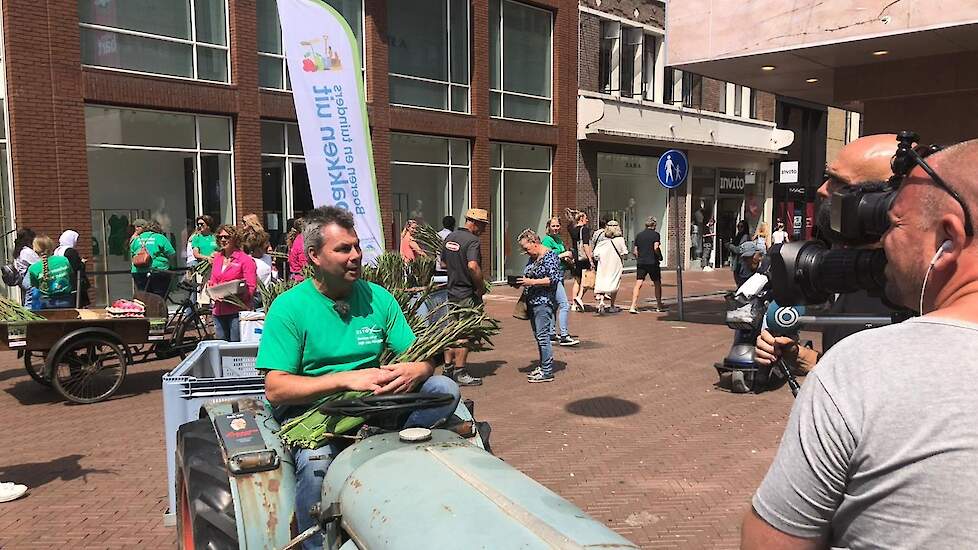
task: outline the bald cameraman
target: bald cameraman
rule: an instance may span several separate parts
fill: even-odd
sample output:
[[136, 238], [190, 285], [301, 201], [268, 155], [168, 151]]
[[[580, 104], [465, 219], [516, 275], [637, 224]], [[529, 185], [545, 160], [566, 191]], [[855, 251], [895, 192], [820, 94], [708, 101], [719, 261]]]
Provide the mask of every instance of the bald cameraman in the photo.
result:
[[978, 548], [978, 400], [970, 383], [978, 366], [978, 242], [974, 237], [974, 217], [978, 210], [978, 139], [953, 146], [923, 159], [911, 157], [914, 166], [901, 185], [889, 213], [890, 227], [881, 240], [887, 257], [887, 298], [903, 306], [921, 310], [922, 317], [849, 336], [827, 353], [805, 383], [795, 402], [778, 452], [753, 501], [753, 509], [743, 521], [742, 549], [808, 549], [832, 546], [855, 548]]
[[[885, 182], [892, 176], [890, 161], [897, 148], [896, 134], [880, 134], [867, 136], [850, 142], [841, 150], [836, 158], [826, 169], [826, 180], [817, 192], [821, 199], [817, 215], [818, 227], [832, 243], [833, 247], [849, 245], [831, 230], [830, 221], [832, 194], [845, 187]], [[822, 352], [801, 345], [794, 339], [783, 336], [776, 337], [764, 329], [756, 340], [755, 362], [762, 366], [771, 365], [779, 357], [783, 357], [788, 367], [795, 373], [806, 373], [812, 370]], [[830, 314], [890, 315], [895, 312], [878, 298], [870, 296], [864, 290], [839, 296], [833, 301]], [[842, 339], [865, 328], [851, 325], [826, 327], [822, 331], [822, 350], [827, 351]]]

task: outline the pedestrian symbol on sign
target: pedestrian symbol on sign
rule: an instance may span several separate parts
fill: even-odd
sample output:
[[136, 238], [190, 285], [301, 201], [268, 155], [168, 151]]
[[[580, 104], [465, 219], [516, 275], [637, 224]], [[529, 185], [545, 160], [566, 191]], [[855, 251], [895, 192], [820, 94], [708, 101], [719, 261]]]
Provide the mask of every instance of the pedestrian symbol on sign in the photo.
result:
[[681, 185], [684, 181], [688, 172], [688, 162], [685, 154], [680, 151], [674, 150], [668, 150], [659, 160], [657, 173], [660, 184], [667, 189], [672, 189]]

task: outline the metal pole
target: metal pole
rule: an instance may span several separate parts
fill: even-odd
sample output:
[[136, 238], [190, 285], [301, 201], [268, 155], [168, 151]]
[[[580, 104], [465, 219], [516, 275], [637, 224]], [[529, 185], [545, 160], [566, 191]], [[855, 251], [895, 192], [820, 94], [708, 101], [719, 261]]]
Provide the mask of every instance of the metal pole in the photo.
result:
[[677, 285], [677, 295], [678, 321], [684, 321], [683, 281], [683, 257], [681, 247], [682, 228], [680, 226], [679, 201], [679, 192], [677, 186], [674, 190], [675, 231], [676, 239], [675, 238]]

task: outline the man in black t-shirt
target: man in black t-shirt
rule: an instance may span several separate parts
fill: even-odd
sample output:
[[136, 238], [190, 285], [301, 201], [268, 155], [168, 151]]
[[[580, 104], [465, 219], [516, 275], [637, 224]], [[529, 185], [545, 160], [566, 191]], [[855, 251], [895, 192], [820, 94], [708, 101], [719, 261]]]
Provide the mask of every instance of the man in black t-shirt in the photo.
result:
[[[485, 292], [485, 284], [481, 268], [481, 252], [479, 236], [485, 231], [489, 221], [488, 212], [483, 209], [470, 209], [465, 213], [465, 225], [451, 233], [445, 238], [441, 254], [441, 258], [448, 275], [448, 300], [461, 307], [470, 308], [482, 305], [482, 297]], [[446, 348], [444, 373], [455, 380], [459, 386], [477, 386], [482, 384], [482, 379], [471, 376], [465, 370], [468, 349], [464, 347]]]
[[590, 244], [592, 233], [588, 225], [588, 215], [583, 212], [577, 212], [574, 216], [575, 226], [570, 229], [571, 241], [571, 249], [574, 261], [571, 267], [572, 276], [574, 280], [571, 311], [585, 311], [583, 300], [587, 290], [582, 285], [583, 272], [596, 268], [593, 256], [593, 251]]
[[637, 260], [636, 282], [633, 290], [632, 301], [629, 313], [638, 314], [637, 303], [645, 277], [649, 276], [653, 283], [657, 305], [654, 311], [660, 312], [666, 310], [662, 303], [661, 273], [660, 264], [662, 257], [660, 246], [661, 236], [655, 229], [657, 225], [656, 217], [649, 217], [646, 222], [646, 228], [635, 237], [633, 253]]

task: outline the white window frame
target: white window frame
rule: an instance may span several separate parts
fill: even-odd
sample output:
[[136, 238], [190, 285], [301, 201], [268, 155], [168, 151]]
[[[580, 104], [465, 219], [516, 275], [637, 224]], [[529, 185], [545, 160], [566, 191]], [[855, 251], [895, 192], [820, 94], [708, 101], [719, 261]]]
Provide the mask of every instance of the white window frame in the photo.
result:
[[[196, 0], [190, 0], [189, 8], [190, 22], [190, 39], [186, 39], [96, 24], [79, 22], [79, 26], [85, 29], [108, 32], [175, 43], [191, 45], [193, 77], [187, 77], [162, 73], [129, 69], [82, 63], [83, 67], [123, 73], [144, 75], [181, 80], [205, 82], [230, 86], [233, 81], [232, 66], [230, 55], [230, 28], [228, 0], [224, 0], [224, 29], [225, 45], [220, 45], [197, 41], [196, 16]], [[198, 78], [198, 47], [224, 51], [227, 69], [227, 81], [220, 81]]]
[[[489, 0], [499, 2], [499, 20], [489, 24], [498, 24], [499, 30], [499, 75], [501, 88], [492, 87], [490, 77], [490, 113], [495, 94], [499, 94], [500, 110], [500, 115], [491, 115], [491, 118], [535, 124], [554, 125], [553, 106], [554, 74], [554, 57], [555, 23], [554, 13], [549, 10], [514, 0]], [[529, 9], [533, 9], [547, 13], [550, 19], [550, 65], [551, 95], [548, 97], [505, 90], [505, 76], [504, 72], [505, 58], [505, 51], [504, 46], [505, 42], [504, 29], [504, 7], [507, 3], [516, 4]], [[530, 98], [547, 101], [549, 106], [548, 122], [507, 117], [503, 114], [506, 95]]]
[[[86, 148], [151, 151], [189, 153], [194, 154], [195, 179], [194, 184], [194, 217], [203, 215], [203, 188], [201, 180], [201, 154], [223, 154], [228, 155], [230, 162], [229, 178], [230, 190], [231, 220], [237, 220], [236, 189], [234, 159], [234, 132], [233, 121], [231, 117], [218, 115], [206, 115], [187, 112], [125, 107], [97, 104], [88, 104], [85, 106], [114, 109], [124, 111], [137, 111], [188, 116], [192, 116], [194, 120], [194, 126], [196, 146], [192, 148], [96, 143], [86, 143]], [[219, 118], [227, 121], [229, 134], [229, 150], [224, 150], [202, 148], [200, 144], [200, 117]]]
[[[463, 168], [467, 170], [466, 197], [470, 207], [472, 203], [472, 141], [465, 138], [401, 132], [391, 132], [392, 137], [396, 135], [415, 137], [421, 137], [435, 139], [444, 139], [448, 148], [447, 155], [448, 163], [408, 161], [393, 161], [393, 151], [391, 151], [391, 166], [416, 166], [444, 168], [448, 168], [448, 186], [446, 200], [448, 211], [442, 215], [450, 215], [454, 212], [453, 191], [455, 183], [453, 179], [453, 169], [459, 169]], [[453, 161], [451, 153], [451, 144], [453, 140], [466, 142], [467, 151], [467, 163], [461, 164]], [[393, 195], [393, 177], [391, 183], [391, 192]], [[395, 237], [395, 241], [399, 240], [399, 232]]]
[[[284, 45], [281, 40], [281, 34], [280, 32], [279, 48], [283, 53], [264, 52], [260, 50], [257, 51], [258, 56], [278, 60], [282, 68], [282, 88], [259, 85], [259, 90], [265, 90], [292, 93]], [[360, 8], [359, 27], [361, 40], [363, 44], [357, 44], [361, 54], [361, 74], [364, 85], [364, 93], [366, 93], [366, 47], [365, 22], [364, 1], [360, 0]]]
[[[401, 78], [445, 86], [447, 108], [443, 109], [401, 103], [391, 102], [391, 106], [396, 106], [462, 114], [471, 114], [471, 81], [472, 65], [471, 46], [472, 42], [471, 31], [471, 5], [469, 1], [464, 2], [466, 9], [466, 27], [470, 38], [466, 42], [465, 56], [467, 60], [467, 72], [465, 76], [466, 85], [452, 82], [452, 36], [451, 13], [452, 4], [451, 0], [443, 0], [446, 6], [447, 22], [446, 28], [447, 32], [446, 50], [447, 80], [432, 79], [388, 71], [388, 77]], [[465, 109], [461, 111], [452, 109], [452, 94], [453, 88], [464, 88], [466, 95]]]
[[[614, 24], [618, 25], [618, 33], [614, 40], [612, 52], [610, 81], [607, 90], [601, 84], [602, 74], [598, 76], [598, 92], [618, 98], [624, 98], [647, 102], [664, 103], [665, 91], [664, 83], [665, 77], [665, 34], [664, 30], [579, 5], [579, 11], [596, 16], [599, 21], [599, 44], [605, 40], [605, 25]], [[631, 87], [631, 95], [622, 94], [621, 71], [621, 60], [624, 49], [622, 40], [628, 33], [641, 33], [641, 39], [634, 59], [633, 80]], [[647, 52], [646, 45], [648, 40], [654, 40], [654, 49]], [[599, 72], [601, 65], [599, 57]]]
[[[0, 25], [0, 99], [3, 103], [2, 109], [4, 134], [0, 140], [0, 144], [3, 148], [3, 153], [6, 164], [6, 186], [2, 191], [6, 196], [5, 206], [6, 210], [0, 214], [9, 223], [1, 228], [5, 233], [17, 227], [14, 187], [10, 145], [10, 132], [9, 99], [7, 95], [5, 59], [6, 59], [2, 25]], [[5, 235], [4, 239], [5, 249], [9, 255], [12, 251], [16, 236], [15, 232]], [[2, 293], [9, 297], [14, 295], [14, 289], [9, 287]]]
[[[499, 206], [501, 216], [495, 217], [505, 221], [505, 201], [506, 173], [511, 172], [536, 173], [548, 173], [547, 200], [547, 211], [553, 213], [553, 178], [554, 148], [548, 145], [492, 141], [490, 145], [490, 152], [493, 145], [500, 144], [500, 166], [494, 166], [490, 157], [490, 175], [494, 172], [500, 173]], [[547, 148], [549, 155], [549, 169], [507, 168], [505, 161], [505, 151], [507, 145], [542, 147]], [[490, 238], [491, 269], [495, 272], [490, 274], [493, 278], [492, 282], [500, 282], [505, 280], [505, 247], [509, 245], [505, 239], [505, 223], [497, 223], [490, 226], [491, 233]], [[493, 241], [502, 244], [495, 252], [492, 248]], [[491, 184], [492, 178], [490, 176], [490, 197], [492, 193]], [[496, 212], [490, 212], [490, 217], [495, 216]], [[500, 273], [495, 273], [496, 269], [501, 269]]]
[[[285, 171], [284, 176], [285, 180], [282, 182], [283, 212], [283, 228], [285, 220], [295, 217], [294, 202], [294, 191], [293, 170], [294, 164], [299, 163], [306, 164], [306, 160], [304, 154], [298, 154], [291, 152], [289, 134], [289, 128], [293, 126], [298, 134], [298, 123], [272, 120], [262, 119], [259, 125], [271, 124], [281, 126], [283, 131], [283, 139], [284, 153], [277, 153], [261, 152], [261, 157], [281, 159], [285, 161]], [[301, 134], [300, 136], [300, 146], [301, 144]]]

